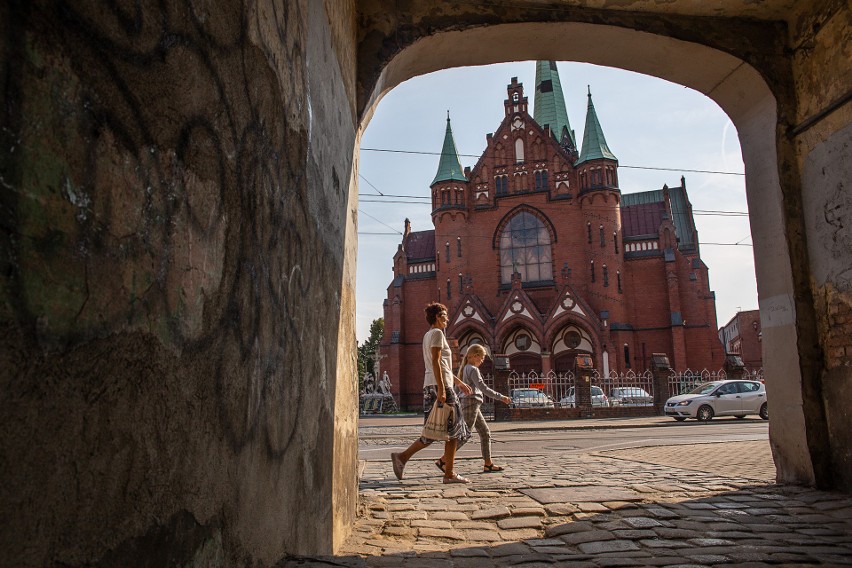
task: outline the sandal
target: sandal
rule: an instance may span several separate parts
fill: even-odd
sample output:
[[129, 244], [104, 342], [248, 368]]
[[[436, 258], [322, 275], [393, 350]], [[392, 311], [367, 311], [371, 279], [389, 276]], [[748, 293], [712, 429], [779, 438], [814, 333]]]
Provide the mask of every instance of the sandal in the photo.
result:
[[402, 480], [405, 464], [402, 460], [399, 453], [391, 453], [391, 458], [393, 470], [394, 474], [398, 480]]
[[483, 473], [500, 472], [505, 470], [502, 466], [498, 466], [493, 464], [489, 465], [484, 465]]
[[445, 470], [446, 461], [445, 463], [442, 459], [442, 458], [438, 458], [434, 463], [435, 463], [436, 467], [442, 471], [443, 473]]
[[455, 474], [451, 477], [443, 477], [443, 484], [467, 484], [471, 483], [471, 480], [457, 474]]

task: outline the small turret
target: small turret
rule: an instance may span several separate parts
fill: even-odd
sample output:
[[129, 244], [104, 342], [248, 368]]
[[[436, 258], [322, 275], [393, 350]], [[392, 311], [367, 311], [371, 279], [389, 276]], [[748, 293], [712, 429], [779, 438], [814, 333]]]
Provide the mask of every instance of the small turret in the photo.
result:
[[453, 136], [450, 119], [448, 110], [446, 129], [444, 141], [439, 162], [438, 170], [435, 177], [430, 185], [434, 185], [439, 182], [455, 180], [458, 181], [466, 181], [456, 148]]

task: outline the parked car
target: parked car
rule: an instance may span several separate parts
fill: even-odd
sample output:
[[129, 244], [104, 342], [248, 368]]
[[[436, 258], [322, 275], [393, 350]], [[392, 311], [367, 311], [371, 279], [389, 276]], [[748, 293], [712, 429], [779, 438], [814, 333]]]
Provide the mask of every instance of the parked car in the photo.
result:
[[669, 398], [664, 407], [665, 414], [679, 421], [694, 418], [700, 421], [709, 421], [715, 416], [734, 416], [738, 418], [743, 418], [747, 415], [758, 415], [766, 421], [769, 417], [765, 386], [761, 381], [739, 380], [721, 380], [704, 383], [688, 393]]
[[[591, 402], [593, 407], [605, 407], [610, 406], [609, 400], [601, 388], [596, 386], [591, 386]], [[570, 407], [575, 407], [575, 387], [570, 387], [566, 395], [559, 401], [561, 406]]]
[[643, 389], [638, 387], [616, 387], [611, 389], [609, 398], [611, 406], [646, 406], [653, 405], [653, 396]]
[[520, 388], [510, 390], [510, 396], [513, 406], [517, 408], [554, 408], [555, 404], [552, 398], [540, 390], [535, 388]]

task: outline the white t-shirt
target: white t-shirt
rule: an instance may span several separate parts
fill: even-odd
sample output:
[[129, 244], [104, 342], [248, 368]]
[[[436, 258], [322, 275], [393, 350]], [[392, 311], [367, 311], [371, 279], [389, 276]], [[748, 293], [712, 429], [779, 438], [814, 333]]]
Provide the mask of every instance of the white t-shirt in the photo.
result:
[[424, 386], [437, 385], [436, 379], [433, 372], [432, 361], [432, 347], [441, 347], [441, 353], [440, 365], [445, 379], [445, 387], [451, 388], [452, 380], [448, 386], [446, 380], [452, 377], [451, 363], [452, 359], [452, 353], [442, 330], [438, 328], [432, 328], [424, 335], [423, 342], [423, 353], [425, 368]]

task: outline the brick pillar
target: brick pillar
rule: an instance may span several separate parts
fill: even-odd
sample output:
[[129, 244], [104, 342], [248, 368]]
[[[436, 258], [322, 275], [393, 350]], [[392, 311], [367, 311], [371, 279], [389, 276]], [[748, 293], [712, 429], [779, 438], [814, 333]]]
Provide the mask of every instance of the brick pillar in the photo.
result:
[[[509, 394], [509, 383], [508, 379], [510, 373], [509, 369], [501, 370], [494, 369], [495, 377], [494, 388], [497, 392]], [[511, 419], [508, 405], [499, 400], [494, 400], [494, 409], [495, 421], [507, 421]]]
[[580, 412], [581, 418], [590, 418], [592, 414], [591, 387], [591, 372], [586, 370], [582, 370], [577, 373], [577, 378], [575, 384], [575, 403]]
[[664, 407], [666, 400], [670, 397], [669, 388], [669, 377], [671, 369], [666, 353], [652, 353], [651, 360], [651, 366], [653, 378], [653, 386], [654, 404], [656, 412], [660, 415], [664, 415]]

